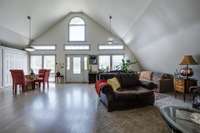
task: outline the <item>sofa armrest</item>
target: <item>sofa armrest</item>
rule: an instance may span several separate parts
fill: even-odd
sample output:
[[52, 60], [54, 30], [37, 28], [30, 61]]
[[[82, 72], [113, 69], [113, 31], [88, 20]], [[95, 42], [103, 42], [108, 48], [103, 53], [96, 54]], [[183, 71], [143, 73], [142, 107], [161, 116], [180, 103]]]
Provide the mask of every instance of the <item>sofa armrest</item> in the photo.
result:
[[106, 85], [101, 88], [100, 97], [102, 102], [107, 106], [108, 112], [111, 112], [113, 109], [115, 96], [114, 92], [111, 86], [110, 85]]
[[155, 83], [154, 83], [150, 81], [144, 80], [140, 80], [140, 82], [141, 86], [142, 86], [148, 89], [152, 90], [158, 87], [157, 86]]

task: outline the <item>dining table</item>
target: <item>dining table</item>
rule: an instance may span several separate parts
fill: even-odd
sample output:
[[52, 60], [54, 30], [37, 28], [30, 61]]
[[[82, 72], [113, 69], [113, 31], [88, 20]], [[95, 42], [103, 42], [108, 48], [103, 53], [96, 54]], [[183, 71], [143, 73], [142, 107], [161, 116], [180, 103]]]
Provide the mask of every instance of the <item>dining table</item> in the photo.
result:
[[29, 74], [30, 75], [25, 75], [25, 78], [27, 82], [26, 91], [33, 90], [35, 90], [36, 82], [34, 81], [37, 81], [37, 75], [33, 75]]

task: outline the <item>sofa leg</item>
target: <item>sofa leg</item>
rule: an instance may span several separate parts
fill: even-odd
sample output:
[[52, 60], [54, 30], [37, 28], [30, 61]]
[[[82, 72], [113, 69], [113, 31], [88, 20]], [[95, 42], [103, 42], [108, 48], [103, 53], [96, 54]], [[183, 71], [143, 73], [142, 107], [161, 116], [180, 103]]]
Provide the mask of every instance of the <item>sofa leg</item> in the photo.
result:
[[112, 112], [114, 110], [112, 104], [108, 103], [107, 110], [108, 112]]

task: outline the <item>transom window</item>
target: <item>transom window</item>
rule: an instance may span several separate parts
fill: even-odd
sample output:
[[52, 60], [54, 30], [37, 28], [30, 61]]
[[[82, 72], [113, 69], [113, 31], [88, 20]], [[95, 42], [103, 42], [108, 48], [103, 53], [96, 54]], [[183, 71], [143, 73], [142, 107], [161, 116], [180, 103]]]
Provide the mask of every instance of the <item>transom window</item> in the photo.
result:
[[85, 41], [85, 23], [83, 19], [79, 17], [76, 17], [72, 18], [69, 24], [69, 41]]
[[124, 45], [115, 44], [111, 45], [105, 44], [107, 45], [102, 44], [100, 45], [98, 45], [98, 49], [101, 50], [123, 50], [124, 49]]

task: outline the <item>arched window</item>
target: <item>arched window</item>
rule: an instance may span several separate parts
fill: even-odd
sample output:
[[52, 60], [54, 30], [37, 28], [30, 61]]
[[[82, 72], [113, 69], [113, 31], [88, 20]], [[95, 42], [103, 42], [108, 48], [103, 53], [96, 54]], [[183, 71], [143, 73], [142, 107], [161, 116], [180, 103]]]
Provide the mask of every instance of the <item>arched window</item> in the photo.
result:
[[79, 17], [76, 17], [72, 18], [69, 24], [69, 41], [85, 41], [85, 23], [83, 19]]

